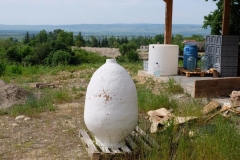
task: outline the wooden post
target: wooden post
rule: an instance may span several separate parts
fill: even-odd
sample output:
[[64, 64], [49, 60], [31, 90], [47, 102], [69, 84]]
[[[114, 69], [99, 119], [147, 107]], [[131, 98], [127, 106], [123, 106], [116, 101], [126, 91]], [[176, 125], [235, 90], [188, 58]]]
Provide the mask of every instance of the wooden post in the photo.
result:
[[228, 35], [229, 33], [229, 26], [230, 12], [230, 8], [231, 0], [224, 0], [224, 7], [223, 11], [222, 26], [222, 35]]
[[164, 0], [165, 4], [166, 2], [165, 17], [165, 25], [164, 40], [164, 44], [171, 44], [172, 42], [172, 16], [173, 4], [173, 0]]

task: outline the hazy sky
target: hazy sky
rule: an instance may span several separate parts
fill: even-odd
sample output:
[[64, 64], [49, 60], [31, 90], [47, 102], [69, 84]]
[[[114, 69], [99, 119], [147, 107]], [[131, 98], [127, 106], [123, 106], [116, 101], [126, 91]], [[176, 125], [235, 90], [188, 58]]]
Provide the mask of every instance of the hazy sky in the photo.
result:
[[[124, 23], [132, 24], [133, 23], [148, 23], [161, 24], [165, 23], [165, 2], [162, 0], [0, 0], [0, 24], [6, 24], [15, 25], [20, 24], [35, 25], [48, 24], [52, 25], [69, 24], [101, 24]], [[216, 9], [216, 4], [210, 0], [206, 3], [205, 0], [173, 0], [173, 24], [203, 24], [203, 17]]]

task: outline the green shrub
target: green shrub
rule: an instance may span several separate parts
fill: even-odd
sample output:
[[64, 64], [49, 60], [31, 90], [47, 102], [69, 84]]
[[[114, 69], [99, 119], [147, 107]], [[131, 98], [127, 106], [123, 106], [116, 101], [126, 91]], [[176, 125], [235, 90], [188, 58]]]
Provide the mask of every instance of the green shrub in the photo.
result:
[[116, 58], [118, 62], [138, 62], [140, 60], [139, 55], [137, 51], [137, 47], [135, 43], [127, 43], [122, 44], [119, 48], [119, 50], [121, 54], [121, 56], [119, 56]]
[[15, 65], [11, 65], [13, 66], [10, 66], [10, 72], [16, 74], [22, 74], [22, 70], [19, 66]]
[[55, 52], [54, 51], [51, 62], [52, 64], [52, 65], [56, 66], [57, 65], [65, 65], [69, 64], [69, 63], [71, 59], [71, 54], [68, 52], [59, 50]]
[[33, 114], [37, 114], [42, 112], [45, 111], [55, 111], [57, 107], [53, 106], [53, 99], [51, 95], [47, 95], [40, 98], [39, 99], [35, 98], [33, 94], [29, 94], [26, 100], [26, 103], [24, 104], [20, 104], [16, 105], [8, 110], [4, 112], [2, 111], [0, 111], [0, 115], [7, 114], [12, 116], [16, 116], [22, 114], [32, 116]]
[[165, 90], [170, 93], [176, 94], [180, 94], [184, 92], [184, 91], [180, 84], [176, 82], [176, 80], [172, 78], [169, 78], [168, 82], [167, 82], [164, 84], [163, 85], [165, 86]]
[[7, 51], [6, 49], [6, 54], [5, 54], [8, 60], [17, 62], [21, 62], [21, 57], [19, 52], [19, 48], [18, 50], [17, 46], [13, 46], [15, 47], [10, 47]]
[[107, 58], [106, 56], [102, 56], [97, 53], [93, 52], [87, 52], [86, 50], [80, 49], [78, 50], [76, 50], [75, 53], [75, 59], [77, 62], [82, 64], [83, 63], [103, 63], [105, 62]]
[[132, 43], [126, 43], [128, 44], [125, 43], [123, 44], [119, 47], [119, 50], [121, 54], [121, 56], [123, 56], [131, 51], [136, 51], [137, 49], [137, 48], [136, 44]]
[[0, 62], [0, 76], [2, 76], [6, 69], [6, 65], [2, 62]]
[[127, 53], [126, 56], [128, 62], [138, 62], [139, 60], [139, 54], [135, 51], [131, 51]]
[[139, 56], [138, 52], [132, 50], [128, 52], [123, 55], [119, 56], [116, 58], [118, 62], [139, 62], [140, 59]]

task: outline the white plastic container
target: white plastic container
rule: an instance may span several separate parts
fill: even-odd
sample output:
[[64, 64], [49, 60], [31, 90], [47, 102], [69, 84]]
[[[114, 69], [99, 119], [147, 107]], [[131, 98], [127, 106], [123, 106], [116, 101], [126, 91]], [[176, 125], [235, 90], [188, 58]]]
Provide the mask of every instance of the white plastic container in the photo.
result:
[[115, 59], [107, 59], [106, 63], [99, 68], [93, 75], [88, 86], [86, 95], [84, 113], [84, 120], [86, 125], [90, 132], [94, 134], [96, 142], [99, 146], [110, 148], [117, 148], [125, 146], [124, 138], [130, 134], [133, 131], [137, 124], [138, 118], [138, 104], [137, 93], [135, 85], [132, 79], [126, 70], [121, 66], [117, 63]]
[[154, 66], [157, 61], [160, 66], [160, 72], [161, 76], [165, 76], [176, 75], [178, 74], [178, 62], [179, 50], [179, 46], [177, 45], [158, 44], [152, 44], [150, 45], [149, 45], [148, 64], [148, 72], [149, 74], [153, 74], [154, 72]]

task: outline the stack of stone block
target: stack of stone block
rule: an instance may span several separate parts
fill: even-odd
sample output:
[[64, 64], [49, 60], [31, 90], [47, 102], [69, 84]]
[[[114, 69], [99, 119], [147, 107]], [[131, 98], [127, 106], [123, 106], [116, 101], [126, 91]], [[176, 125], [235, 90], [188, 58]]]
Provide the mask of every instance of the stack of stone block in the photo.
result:
[[207, 35], [205, 41], [205, 56], [208, 58], [209, 62], [209, 67], [211, 68], [215, 68], [218, 72], [220, 76], [225, 77], [236, 77], [238, 72], [238, 55], [239, 37], [237, 36], [232, 36], [212, 35]]

